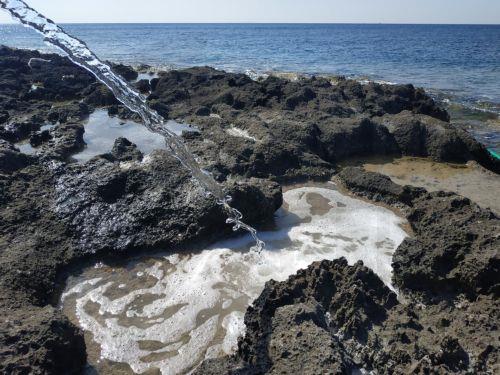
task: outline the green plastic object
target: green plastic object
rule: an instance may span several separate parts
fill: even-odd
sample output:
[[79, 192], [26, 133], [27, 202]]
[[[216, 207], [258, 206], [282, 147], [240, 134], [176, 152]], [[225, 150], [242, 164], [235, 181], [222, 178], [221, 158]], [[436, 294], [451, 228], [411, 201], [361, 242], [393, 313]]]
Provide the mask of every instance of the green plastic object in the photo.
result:
[[488, 149], [488, 150], [492, 156], [493, 156], [497, 159], [500, 160], [500, 154], [491, 149]]

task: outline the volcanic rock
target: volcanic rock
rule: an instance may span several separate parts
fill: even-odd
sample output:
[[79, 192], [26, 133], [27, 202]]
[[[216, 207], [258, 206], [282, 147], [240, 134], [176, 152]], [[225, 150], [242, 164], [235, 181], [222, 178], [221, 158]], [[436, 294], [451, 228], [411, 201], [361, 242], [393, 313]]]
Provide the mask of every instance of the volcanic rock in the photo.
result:
[[499, 352], [498, 324], [500, 320], [498, 293], [500, 285], [498, 273], [500, 243], [497, 235], [500, 221], [494, 214], [453, 193], [428, 193], [422, 189], [397, 186], [384, 176], [349, 167], [339, 175], [339, 180], [359, 194], [406, 207], [407, 217], [414, 231], [414, 236], [406, 239], [397, 249], [394, 258], [394, 282], [403, 297], [398, 301], [395, 294], [371, 271], [360, 262], [350, 267], [345, 259], [315, 263], [283, 282], [270, 281], [245, 315], [246, 333], [239, 341], [236, 355], [206, 361], [196, 370], [195, 374], [313, 374], [320, 373], [347, 374], [359, 369], [381, 373], [494, 373], [498, 370]]
[[1, 139], [0, 140], [0, 172], [5, 173], [10, 173], [23, 168], [30, 164], [31, 160], [32, 161], [30, 157], [22, 153], [10, 143]]
[[135, 83], [135, 86], [141, 93], [146, 94], [150, 92], [151, 90], [151, 88], [150, 81], [146, 79], [142, 79]]
[[[120, 257], [139, 251], [151, 251], [162, 248], [181, 250], [189, 245], [198, 247], [233, 233], [225, 221], [225, 214], [213, 198], [208, 198], [175, 158], [164, 151], [157, 151], [141, 159], [138, 152], [130, 142], [122, 138], [116, 142], [111, 155], [98, 156], [86, 163], [66, 163], [63, 158], [75, 145], [75, 138], [57, 137], [60, 130], [64, 135], [82, 133], [82, 127], [67, 124], [55, 126], [53, 133], [54, 138], [40, 147], [40, 156], [0, 177], [0, 310], [7, 319], [0, 321], [0, 373], [80, 373], [85, 361], [85, 349], [81, 331], [77, 329], [59, 312], [53, 312], [49, 306], [57, 297], [59, 288], [58, 279], [69, 266], [77, 266], [90, 257]], [[272, 218], [274, 212], [281, 204], [281, 187], [275, 183], [261, 180], [235, 183], [228, 188], [228, 193], [235, 193], [234, 205], [240, 208], [253, 225]], [[10, 158], [7, 166], [14, 165], [9, 161], [16, 157], [28, 158], [4, 142], [2, 158]]]
[[138, 74], [136, 70], [135, 70], [131, 67], [123, 64], [111, 63], [110, 63], [113, 70], [113, 71], [121, 76], [126, 80], [130, 82], [135, 80], [138, 78]]
[[[54, 308], [67, 270], [80, 267], [84, 262], [165, 248], [175, 251], [202, 246], [232, 233], [222, 208], [198, 186], [177, 159], [164, 150], [144, 155], [126, 138], [118, 138], [110, 152], [83, 163], [71, 162], [70, 157], [85, 146], [83, 121], [95, 108], [107, 107], [110, 114], [125, 118], [133, 117], [100, 82], [62, 56], [0, 47], [0, 312], [5, 318], [0, 323], [0, 373], [80, 373], [86, 360], [82, 333]], [[205, 361], [196, 372], [202, 374], [241, 373], [348, 373], [359, 368], [380, 373], [498, 373], [499, 220], [494, 214], [457, 195], [396, 185], [386, 177], [350, 168], [339, 173], [338, 180], [355, 194], [400, 208], [414, 231], [397, 249], [393, 260], [394, 280], [400, 299], [370, 270], [359, 263], [349, 266], [344, 259], [316, 263], [281, 283], [270, 281], [245, 316], [247, 331], [234, 356]], [[242, 74], [228, 73], [209, 68], [193, 68], [162, 73], [152, 81], [148, 103], [163, 116], [198, 126], [200, 133], [185, 133], [182, 138], [201, 162], [233, 197], [233, 206], [241, 210], [250, 225], [270, 220], [282, 201], [280, 182], [331, 178], [342, 160], [362, 156], [393, 155], [428, 156], [440, 161], [466, 162], [471, 159], [498, 173], [500, 163], [492, 159], [487, 150], [462, 129], [449, 122], [449, 115], [422, 90], [409, 85], [361, 84], [353, 80], [312, 77], [292, 81], [273, 76], [257, 82]], [[38, 149], [35, 156], [24, 155], [12, 144], [27, 139]], [[114, 66], [128, 80], [136, 80], [138, 75], [128, 66]], [[57, 123], [49, 130], [39, 131], [46, 123]]]

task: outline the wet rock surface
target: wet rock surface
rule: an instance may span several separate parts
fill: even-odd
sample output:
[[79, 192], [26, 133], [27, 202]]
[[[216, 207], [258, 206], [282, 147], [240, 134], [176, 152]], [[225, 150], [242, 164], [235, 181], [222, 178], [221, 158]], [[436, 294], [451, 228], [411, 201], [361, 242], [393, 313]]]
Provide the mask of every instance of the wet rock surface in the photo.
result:
[[7, 318], [0, 331], [0, 340], [2, 364], [1, 368], [3, 374], [42, 374], [46, 373], [75, 374], [86, 364], [85, 343], [80, 330], [73, 325], [69, 321], [61, 312], [50, 306], [40, 307], [33, 307], [15, 310], [1, 309], [2, 316]]
[[[105, 157], [98, 157], [85, 164], [67, 164], [54, 160], [37, 163], [0, 179], [0, 186], [2, 206], [0, 232], [1, 254], [0, 267], [1, 309], [13, 320], [20, 320], [17, 337], [2, 340], [0, 352], [6, 363], [14, 363], [22, 348], [15, 346], [30, 341], [44, 348], [52, 342], [22, 327], [27, 323], [18, 317], [30, 308], [34, 318], [52, 301], [56, 294], [58, 274], [66, 267], [90, 258], [104, 256], [122, 257], [134, 251], [162, 248], [181, 249], [189, 244], [198, 246], [229, 234], [232, 230], [225, 222], [225, 214], [213, 199], [207, 198], [175, 159], [162, 150], [148, 156], [147, 160], [121, 161]], [[250, 206], [258, 210], [258, 215], [248, 215], [249, 223], [255, 224], [270, 219], [281, 203], [281, 187], [274, 182], [253, 180], [248, 183], [242, 182], [236, 185], [235, 205], [243, 209]], [[58, 372], [58, 365], [47, 356], [36, 360], [33, 356], [28, 358], [34, 372]], [[62, 328], [53, 333], [69, 336], [68, 340], [82, 340], [82, 333], [68, 323], [61, 324]], [[80, 370], [82, 362], [75, 361], [66, 369], [68, 373]], [[82, 346], [76, 346], [74, 351], [81, 350]], [[7, 371], [7, 367], [0, 367], [1, 371]], [[124, 155], [115, 150], [115, 155]], [[7, 320], [2, 326], [11, 324]], [[238, 205], [240, 199], [245, 202]]]
[[5, 173], [10, 173], [23, 168], [29, 165], [32, 160], [29, 156], [22, 153], [11, 143], [5, 140], [0, 140], [0, 172]]
[[[85, 120], [95, 109], [105, 107], [111, 116], [134, 118], [110, 92], [85, 71], [60, 56], [0, 47], [0, 313], [7, 318], [0, 322], [0, 373], [80, 373], [86, 360], [83, 334], [55, 309], [65, 270], [92, 258], [115, 257], [166, 247], [181, 250], [188, 245], [200, 246], [230, 234], [222, 208], [202, 194], [199, 187], [174, 157], [161, 150], [144, 156], [131, 141], [119, 137], [111, 150], [84, 163], [73, 163], [70, 157], [84, 147]], [[338, 177], [349, 190], [367, 198], [396, 206], [404, 211], [416, 235], [402, 243], [394, 257], [394, 282], [406, 299], [399, 301], [372, 271], [360, 264], [350, 266], [343, 260], [317, 263], [282, 283], [270, 282], [246, 315], [247, 332], [235, 356], [204, 362], [197, 373], [346, 373], [359, 367], [385, 373], [470, 372], [485, 373], [498, 371], [498, 217], [457, 195], [399, 186], [383, 176], [351, 168], [343, 170]], [[410, 85], [361, 84], [350, 80], [313, 77], [292, 82], [274, 76], [258, 82], [240, 74], [224, 73], [207, 67], [164, 72], [149, 82], [138, 81], [135, 85], [146, 94], [150, 105], [165, 117], [195, 124], [201, 132], [184, 133], [183, 138], [205, 167], [225, 185], [250, 225], [269, 221], [282, 202], [280, 182], [329, 178], [336, 173], [338, 162], [352, 157], [371, 155], [400, 155], [429, 156], [436, 160], [462, 162], [473, 160], [498, 173], [500, 164], [465, 131], [449, 123], [449, 117], [425, 92]], [[128, 81], [137, 80], [137, 73], [124, 65], [113, 66]], [[18, 142], [28, 142], [35, 151], [31, 156], [20, 151]]]
[[415, 233], [413, 237], [405, 239], [396, 251], [393, 260], [393, 281], [400, 293], [400, 300], [374, 273], [360, 262], [350, 267], [344, 259], [315, 263], [281, 283], [270, 281], [260, 296], [245, 314], [246, 334], [239, 342], [237, 353], [231, 357], [205, 361], [196, 374], [230, 374], [315, 374], [320, 373], [347, 374], [358, 368], [379, 373], [476, 373], [493, 374], [499, 370], [498, 366], [499, 278], [500, 220], [492, 213], [453, 193], [428, 193], [422, 189], [398, 186], [383, 176], [353, 168], [342, 170], [339, 180], [361, 195], [406, 207], [407, 217]]
[[[409, 85], [362, 84], [351, 80], [316, 77], [291, 81], [275, 77], [255, 81], [242, 74], [227, 73], [208, 68], [192, 68], [179, 71], [162, 72], [158, 78], [138, 84], [140, 89], [146, 93], [148, 83], [152, 91], [148, 98], [149, 105], [166, 118], [179, 119], [196, 125], [201, 131], [198, 137], [191, 135], [186, 141], [208, 169], [221, 181], [231, 175], [288, 180], [331, 177], [337, 163], [348, 158], [372, 155], [397, 155], [428, 156], [440, 161], [464, 162], [473, 159], [497, 173], [500, 165], [488, 152], [465, 131], [449, 122], [449, 115], [442, 109], [422, 90]], [[109, 107], [109, 113], [125, 118], [135, 118], [118, 103], [111, 92], [86, 72], [66, 59], [56, 55], [42, 55], [38, 52], [13, 50], [5, 47], [0, 47], [0, 62], [4, 68], [0, 74], [0, 102], [2, 113], [0, 127], [0, 135], [13, 143], [36, 134], [44, 123], [68, 123], [81, 121], [97, 107]], [[136, 80], [137, 72], [121, 64], [113, 64], [114, 70], [128, 80]]]
[[324, 78], [303, 79], [293, 82], [273, 77], [257, 82], [244, 75], [223, 73], [209, 68], [194, 68], [162, 74], [149, 98], [154, 107], [173, 119], [179, 117], [193, 122], [201, 129], [202, 138], [192, 139], [189, 143], [193, 150], [206, 159], [207, 166], [214, 174], [224, 176], [235, 173], [261, 177], [275, 176], [283, 180], [310, 177], [323, 177], [331, 175], [335, 164], [350, 157], [368, 155], [400, 155], [429, 156], [441, 161], [458, 161], [477, 160], [488, 168], [498, 171], [498, 164], [483, 147], [473, 140], [468, 133], [450, 124], [448, 114], [437, 106], [422, 90], [409, 85], [381, 85], [372, 83], [364, 85], [352, 80], [331, 80]]

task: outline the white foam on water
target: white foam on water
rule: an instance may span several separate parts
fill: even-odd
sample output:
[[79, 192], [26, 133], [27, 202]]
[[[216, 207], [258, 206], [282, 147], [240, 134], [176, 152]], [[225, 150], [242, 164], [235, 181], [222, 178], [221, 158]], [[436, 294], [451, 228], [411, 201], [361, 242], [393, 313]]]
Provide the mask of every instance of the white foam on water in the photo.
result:
[[246, 69], [244, 72], [248, 77], [254, 81], [258, 81], [263, 80], [269, 77], [269, 74], [258, 72], [252, 69]]
[[253, 141], [253, 142], [257, 142], [257, 140], [255, 137], [251, 136], [247, 130], [241, 129], [233, 126], [229, 128], [226, 131], [229, 135], [240, 138], [242, 138]]
[[134, 81], [137, 82], [141, 80], [146, 80], [150, 81], [155, 78], [159, 78], [158, 72], [154, 71], [155, 70], [150, 70], [150, 71], [138, 73], [138, 78]]
[[222, 322], [222, 326], [226, 332], [223, 342], [221, 346], [222, 350], [226, 353], [231, 353], [237, 350], [237, 341], [240, 336], [245, 330], [244, 319], [244, 313], [240, 311], [234, 311], [226, 316]]
[[78, 293], [82, 293], [88, 285], [89, 286], [93, 286], [97, 284], [98, 282], [102, 280], [103, 279], [99, 277], [94, 279], [86, 280], [74, 286], [74, 287], [65, 292], [61, 295], [61, 301], [65, 300], [66, 296]]
[[276, 216], [276, 229], [261, 233], [268, 246], [260, 254], [248, 251], [254, 240], [247, 236], [220, 242], [210, 249], [189, 254], [167, 254], [160, 257], [137, 260], [122, 268], [91, 268], [79, 276], [69, 280], [68, 290], [64, 295], [63, 308], [69, 316], [76, 316], [77, 322], [83, 329], [92, 333], [94, 342], [99, 345], [101, 357], [110, 361], [127, 363], [137, 373], [142, 373], [151, 368], [159, 368], [163, 374], [176, 374], [189, 372], [206, 358], [211, 358], [235, 352], [238, 337], [245, 331], [243, 319], [246, 308], [261, 292], [266, 281], [273, 279], [281, 281], [315, 261], [344, 257], [352, 264], [361, 259], [380, 276], [385, 283], [390, 285], [392, 253], [407, 235], [400, 226], [405, 222], [390, 210], [348, 197], [335, 190], [321, 187], [303, 187], [287, 191], [283, 196], [288, 208], [279, 210]]

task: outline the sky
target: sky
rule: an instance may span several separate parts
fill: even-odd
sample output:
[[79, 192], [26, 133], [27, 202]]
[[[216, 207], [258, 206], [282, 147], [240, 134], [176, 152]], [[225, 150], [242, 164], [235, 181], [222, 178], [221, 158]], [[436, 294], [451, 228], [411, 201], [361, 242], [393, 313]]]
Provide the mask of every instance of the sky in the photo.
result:
[[[236, 22], [343, 23], [457, 23], [500, 24], [500, 0], [139, 0], [26, 0], [28, 4], [56, 22], [63, 23], [101, 23], [158, 22], [171, 23], [194, 22]], [[9, 16], [0, 10], [0, 23], [12, 22]]]

